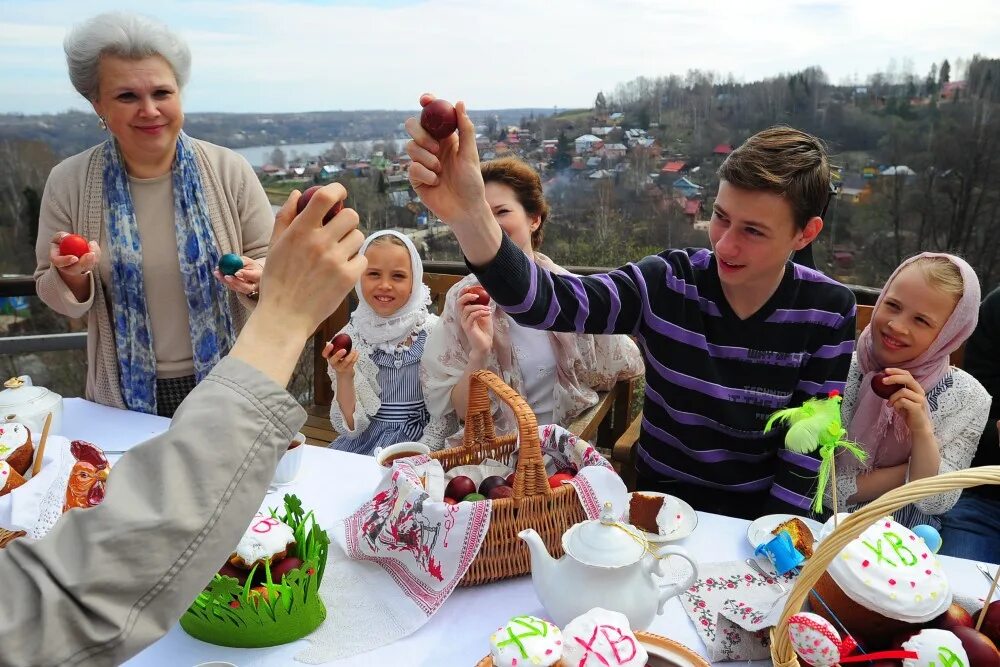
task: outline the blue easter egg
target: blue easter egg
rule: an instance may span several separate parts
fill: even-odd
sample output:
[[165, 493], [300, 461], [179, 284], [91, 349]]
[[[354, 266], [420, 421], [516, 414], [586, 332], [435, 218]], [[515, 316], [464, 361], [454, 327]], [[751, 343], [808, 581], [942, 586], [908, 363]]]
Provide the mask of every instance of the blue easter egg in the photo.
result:
[[245, 266], [240, 256], [232, 253], [227, 253], [220, 258], [218, 266], [220, 272], [224, 275], [233, 275]]
[[921, 524], [913, 527], [912, 532], [922, 539], [930, 550], [934, 553], [938, 552], [942, 545], [942, 539], [939, 532], [933, 527], [925, 524]]

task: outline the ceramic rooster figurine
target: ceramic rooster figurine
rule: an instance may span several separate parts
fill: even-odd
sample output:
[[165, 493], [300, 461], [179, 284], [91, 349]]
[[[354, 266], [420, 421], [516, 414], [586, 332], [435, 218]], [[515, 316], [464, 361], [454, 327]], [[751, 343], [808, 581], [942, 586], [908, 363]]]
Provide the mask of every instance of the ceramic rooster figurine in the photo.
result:
[[104, 499], [105, 491], [105, 485], [110, 469], [109, 463], [102, 450], [93, 444], [83, 441], [77, 440], [71, 442], [70, 450], [76, 461], [72, 468], [67, 486], [63, 511], [73, 508], [89, 508], [97, 505]]

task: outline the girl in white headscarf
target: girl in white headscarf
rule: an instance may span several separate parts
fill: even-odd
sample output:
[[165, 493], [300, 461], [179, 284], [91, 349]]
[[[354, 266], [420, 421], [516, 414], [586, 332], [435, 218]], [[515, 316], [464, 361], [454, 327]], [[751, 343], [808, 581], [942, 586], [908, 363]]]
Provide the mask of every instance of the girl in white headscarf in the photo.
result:
[[395, 231], [381, 231], [369, 237], [360, 250], [368, 260], [367, 268], [356, 287], [360, 302], [342, 332], [350, 336], [353, 344], [350, 353], [341, 348], [335, 352], [329, 342], [322, 353], [329, 363], [328, 371], [335, 389], [335, 398], [331, 406], [331, 424], [341, 435], [330, 445], [336, 449], [370, 455], [375, 449], [404, 441], [419, 441], [438, 448], [443, 444], [440, 434], [432, 436], [433, 426], [425, 433], [430, 418], [424, 402], [419, 375], [421, 358], [428, 330], [438, 319], [426, 310], [430, 300], [429, 288], [422, 283], [422, 266], [418, 253], [409, 238]]

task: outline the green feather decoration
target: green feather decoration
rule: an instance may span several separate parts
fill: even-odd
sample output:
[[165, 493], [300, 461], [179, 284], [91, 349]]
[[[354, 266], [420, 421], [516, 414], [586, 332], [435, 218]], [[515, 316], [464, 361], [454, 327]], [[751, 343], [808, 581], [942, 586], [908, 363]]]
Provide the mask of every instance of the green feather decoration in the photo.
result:
[[819, 513], [823, 512], [823, 498], [833, 467], [833, 459], [838, 449], [845, 449], [863, 463], [867, 458], [867, 454], [858, 444], [845, 439], [847, 432], [842, 426], [840, 406], [842, 399], [837, 392], [831, 392], [830, 397], [809, 399], [800, 407], [780, 410], [772, 414], [765, 426], [765, 433], [769, 432], [775, 424], [788, 425], [788, 430], [785, 436], [785, 447], [791, 451], [801, 454], [810, 454], [818, 449], [821, 461], [818, 477], [817, 489], [812, 506], [813, 511]]

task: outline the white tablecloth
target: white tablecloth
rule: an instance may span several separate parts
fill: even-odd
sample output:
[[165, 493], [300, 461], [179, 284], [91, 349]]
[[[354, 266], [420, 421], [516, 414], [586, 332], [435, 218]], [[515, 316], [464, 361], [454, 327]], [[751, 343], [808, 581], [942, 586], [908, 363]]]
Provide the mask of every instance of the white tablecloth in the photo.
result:
[[[545, 615], [528, 576], [499, 583], [456, 590], [440, 610], [425, 626], [409, 637], [356, 658], [326, 663], [334, 667], [365, 667], [387, 665], [466, 667], [473, 665], [488, 652], [488, 636], [500, 625], [516, 614]], [[264, 506], [279, 507], [283, 493], [293, 492], [301, 498], [305, 507], [313, 509], [323, 526], [327, 528], [366, 499], [381, 475], [372, 458], [309, 446], [297, 481], [268, 495]], [[176, 625], [165, 637], [125, 664], [131, 667], [169, 666], [188, 667], [212, 660], [228, 661], [242, 667], [302, 665], [292, 658], [308, 642], [304, 640], [285, 646], [266, 649], [233, 649], [213, 646], [191, 638]], [[125, 449], [165, 430], [170, 420], [103, 407], [80, 399], [66, 399], [63, 434], [70, 439], [86, 439], [108, 450]], [[748, 521], [699, 512], [699, 524], [691, 536], [678, 542], [698, 560], [714, 562], [747, 558], [753, 554], [746, 537]], [[703, 654], [705, 649], [676, 598], [668, 602], [664, 614], [658, 617], [649, 630], [680, 642]], [[955, 592], [984, 598], [989, 585], [970, 560], [940, 557]]]

